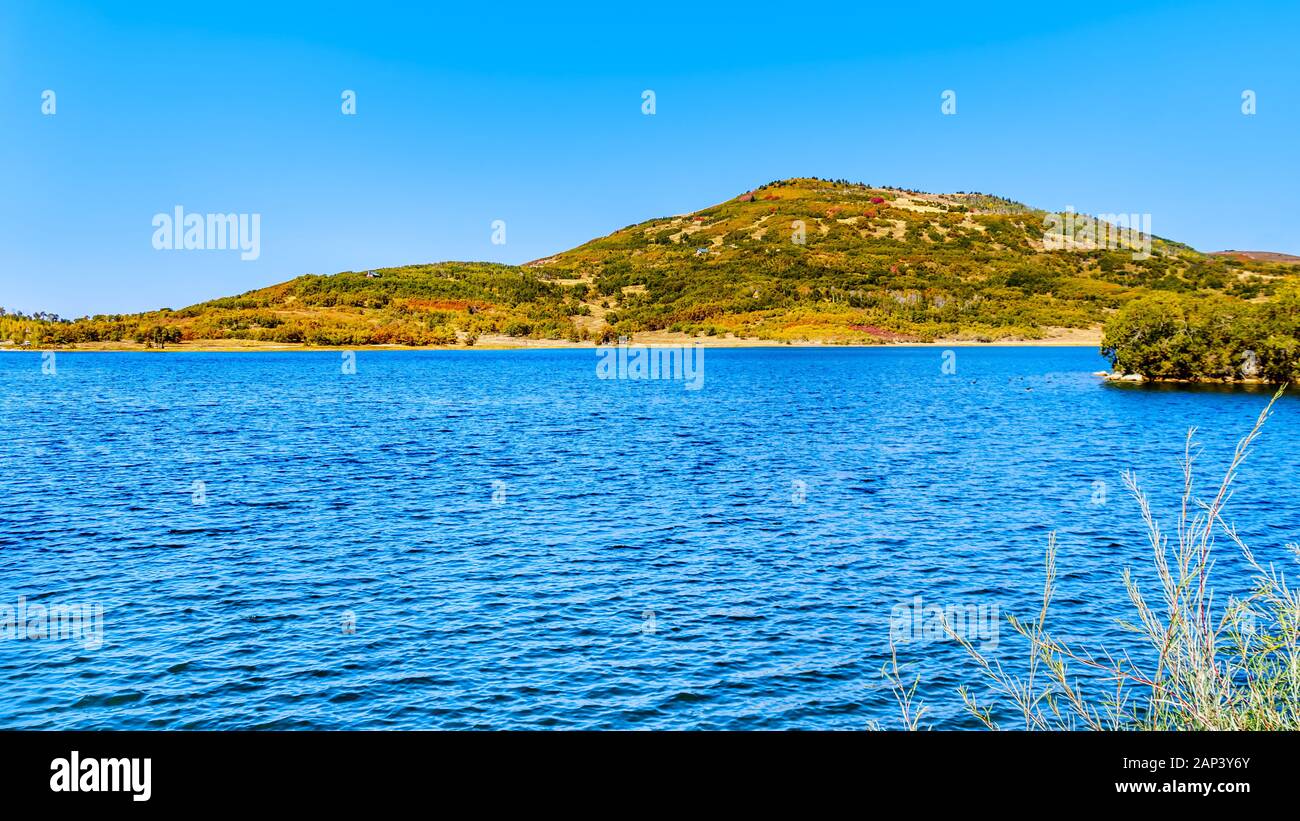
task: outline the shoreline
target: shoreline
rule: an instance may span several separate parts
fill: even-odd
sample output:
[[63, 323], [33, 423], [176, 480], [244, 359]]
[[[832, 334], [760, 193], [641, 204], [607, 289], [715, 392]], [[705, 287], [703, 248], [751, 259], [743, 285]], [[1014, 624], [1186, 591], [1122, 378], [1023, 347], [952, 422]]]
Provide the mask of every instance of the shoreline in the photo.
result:
[[[371, 350], [418, 351], [474, 351], [596, 349], [599, 345], [593, 341], [537, 340], [498, 336], [482, 336], [475, 345], [313, 345], [305, 343], [281, 343], [252, 340], [198, 340], [171, 344], [164, 348], [148, 347], [141, 343], [127, 342], [81, 343], [59, 346], [26, 346], [0, 345], [0, 352], [32, 352], [49, 350], [68, 352], [148, 352], [152, 353], [193, 352], [265, 352]], [[1059, 332], [1036, 340], [1011, 338], [993, 341], [982, 341], [958, 338], [946, 338], [928, 342], [903, 341], [855, 342], [813, 341], [804, 340], [787, 342], [769, 339], [737, 337], [696, 337], [658, 332], [634, 336], [629, 345], [662, 346], [699, 345], [706, 348], [726, 349], [753, 348], [874, 348], [907, 347], [951, 348], [964, 347], [1100, 347], [1100, 329], [1050, 329]]]
[[1109, 383], [1143, 385], [1211, 385], [1257, 387], [1280, 387], [1282, 383], [1271, 382], [1263, 379], [1255, 378], [1228, 379], [1215, 377], [1193, 378], [1176, 378], [1158, 379], [1148, 378], [1138, 374], [1122, 374], [1114, 372], [1098, 371], [1093, 374], [1100, 377], [1105, 381]]

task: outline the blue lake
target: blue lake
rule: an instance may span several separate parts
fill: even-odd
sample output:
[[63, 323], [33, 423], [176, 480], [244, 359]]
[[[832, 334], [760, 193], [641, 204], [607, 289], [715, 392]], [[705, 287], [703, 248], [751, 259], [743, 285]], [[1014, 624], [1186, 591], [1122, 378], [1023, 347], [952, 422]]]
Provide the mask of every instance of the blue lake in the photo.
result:
[[[38, 353], [0, 353], [0, 615], [70, 605], [103, 607], [100, 640], [0, 632], [0, 728], [428, 728], [849, 729], [899, 725], [894, 697], [880, 676], [898, 607], [983, 607], [997, 618], [1035, 613], [1049, 532], [1059, 534], [1061, 589], [1049, 623], [1087, 647], [1136, 648], [1116, 620], [1129, 614], [1119, 574], [1126, 565], [1147, 577], [1150, 551], [1119, 474], [1134, 468], [1172, 529], [1186, 430], [1198, 426], [1200, 487], [1207, 492], [1269, 396], [1262, 391], [1108, 386], [1092, 374], [1106, 365], [1092, 348], [956, 348], [953, 374], [937, 348], [708, 349], [699, 391], [675, 381], [598, 380], [594, 351], [357, 351], [355, 373], [343, 373], [341, 352], [230, 353], [56, 353], [51, 374]], [[1284, 544], [1300, 540], [1298, 402], [1282, 399], [1238, 482], [1229, 515], [1262, 558], [1286, 561]], [[905, 675], [919, 674], [928, 723], [972, 728], [955, 688], [964, 682], [982, 690], [977, 669], [951, 641], [910, 634], [897, 646]], [[1224, 544], [1214, 571], [1217, 600], [1248, 590], [1242, 564]], [[1024, 648], [1007, 625], [979, 639], [1014, 670]]]

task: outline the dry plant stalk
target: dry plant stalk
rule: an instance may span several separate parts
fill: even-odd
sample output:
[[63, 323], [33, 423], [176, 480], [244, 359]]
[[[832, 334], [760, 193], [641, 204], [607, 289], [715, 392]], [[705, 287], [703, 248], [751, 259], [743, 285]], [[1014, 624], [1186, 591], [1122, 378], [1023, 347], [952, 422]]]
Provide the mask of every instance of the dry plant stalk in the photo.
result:
[[[1286, 386], [1281, 387], [1261, 413], [1250, 432], [1240, 441], [1214, 497], [1208, 504], [1193, 494], [1193, 466], [1198, 450], [1191, 429], [1185, 444], [1180, 514], [1173, 540], [1163, 531], [1133, 473], [1125, 472], [1123, 482], [1138, 504], [1151, 550], [1159, 591], [1158, 600], [1147, 597], [1126, 568], [1122, 578], [1137, 620], [1123, 624], [1153, 648], [1155, 661], [1139, 665], [1128, 653], [1088, 652], [1059, 641], [1046, 629], [1046, 618], [1056, 587], [1056, 534], [1049, 538], [1041, 609], [1032, 622], [1009, 617], [1010, 624], [1028, 643], [1030, 657], [1025, 675], [1011, 675], [945, 622], [946, 633], [963, 647], [1005, 702], [1000, 713], [1014, 715], [1014, 729], [1035, 730], [1093, 729], [1136, 730], [1276, 730], [1300, 728], [1300, 597], [1289, 589], [1283, 572], [1260, 563], [1223, 514], [1238, 472]], [[1254, 574], [1254, 589], [1242, 598], [1229, 600], [1220, 619], [1214, 619], [1210, 578], [1216, 534], [1224, 535], [1242, 554]], [[1115, 684], [1113, 691], [1100, 698], [1087, 693], [1069, 669], [1074, 663]], [[959, 689], [965, 705], [987, 728], [1002, 729], [1004, 724], [965, 687]], [[912, 704], [915, 682], [900, 702], [908, 728], [914, 728], [921, 712]], [[892, 680], [897, 694], [902, 689], [895, 655]], [[1300, 547], [1291, 544], [1288, 551], [1300, 559]]]

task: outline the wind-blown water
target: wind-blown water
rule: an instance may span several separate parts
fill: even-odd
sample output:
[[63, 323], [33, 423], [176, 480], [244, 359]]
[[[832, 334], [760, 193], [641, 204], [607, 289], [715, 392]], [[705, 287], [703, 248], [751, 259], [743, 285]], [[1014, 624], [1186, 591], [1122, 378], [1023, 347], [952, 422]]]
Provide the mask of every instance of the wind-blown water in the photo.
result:
[[[102, 605], [102, 642], [0, 635], [0, 726], [11, 728], [847, 728], [897, 724], [894, 698], [880, 677], [896, 606], [973, 604], [1033, 616], [1049, 531], [1059, 532], [1062, 587], [1050, 623], [1089, 646], [1133, 646], [1115, 620], [1128, 614], [1118, 573], [1128, 564], [1147, 572], [1149, 551], [1119, 472], [1134, 467], [1170, 517], [1186, 428], [1200, 426], [1202, 486], [1208, 486], [1268, 398], [1263, 392], [1108, 386], [1091, 374], [1105, 364], [1090, 348], [959, 348], [956, 374], [943, 374], [940, 349], [802, 349], [708, 350], [701, 391], [672, 382], [597, 380], [593, 351], [356, 352], [356, 374], [341, 373], [340, 353], [57, 353], [57, 374], [43, 373], [39, 353], [0, 354], [0, 606]], [[1279, 405], [1240, 481], [1229, 514], [1265, 560], [1300, 538], [1298, 404], [1290, 396]], [[923, 676], [919, 695], [937, 726], [968, 727], [955, 687], [981, 681], [953, 642], [916, 637], [897, 646], [905, 673]], [[1241, 565], [1225, 546], [1214, 571], [1219, 598], [1247, 589]], [[1024, 649], [1004, 623], [992, 654], [1014, 665]]]

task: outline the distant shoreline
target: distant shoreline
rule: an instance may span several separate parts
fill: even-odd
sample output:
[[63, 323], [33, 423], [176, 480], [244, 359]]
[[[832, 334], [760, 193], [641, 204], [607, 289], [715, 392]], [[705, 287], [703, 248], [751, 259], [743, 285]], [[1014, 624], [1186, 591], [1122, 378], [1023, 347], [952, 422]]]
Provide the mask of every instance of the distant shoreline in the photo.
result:
[[[324, 346], [301, 343], [281, 343], [252, 340], [200, 340], [170, 344], [166, 348], [148, 347], [140, 343], [115, 342], [99, 343], [79, 343], [61, 346], [0, 346], [0, 352], [28, 352], [48, 350], [75, 352], [233, 352], [395, 350], [433, 351], [438, 350], [540, 350], [595, 349], [598, 343], [588, 341], [540, 340], [483, 335], [475, 345], [338, 345]], [[708, 348], [882, 348], [915, 347], [946, 348], [971, 347], [1100, 347], [1101, 329], [1050, 329], [1055, 333], [1040, 339], [1009, 339], [990, 341], [949, 338], [926, 342], [901, 341], [857, 342], [782, 341], [769, 339], [728, 337], [693, 337], [663, 332], [634, 335], [629, 344], [661, 346], [699, 345]]]

